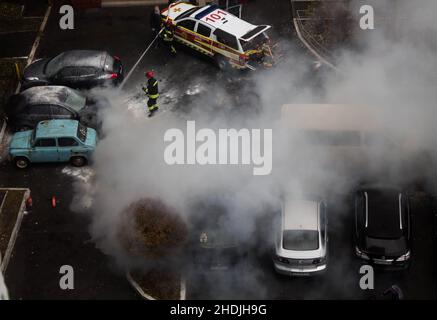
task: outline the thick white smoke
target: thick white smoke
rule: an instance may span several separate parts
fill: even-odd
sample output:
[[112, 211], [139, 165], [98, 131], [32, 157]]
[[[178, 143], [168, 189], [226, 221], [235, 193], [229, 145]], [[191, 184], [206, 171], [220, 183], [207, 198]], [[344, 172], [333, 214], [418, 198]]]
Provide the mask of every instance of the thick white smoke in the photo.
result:
[[[221, 73], [211, 77], [190, 78], [188, 83], [171, 83], [172, 87], [179, 86], [188, 92], [183, 100], [170, 99], [162, 114], [150, 119], [146, 117], [143, 100], [131, 99], [128, 93], [105, 92], [113, 105], [102, 114], [104, 122], [104, 136], [97, 148], [93, 167], [95, 175], [91, 184], [77, 183], [76, 200], [92, 199], [92, 204], [88, 211], [92, 218], [91, 232], [97, 244], [106, 254], [118, 256], [120, 252], [117, 235], [121, 210], [132, 202], [146, 196], [159, 198], [175, 208], [186, 217], [190, 214], [190, 203], [194, 198], [223, 193], [233, 194], [233, 202], [228, 204], [232, 215], [237, 218], [241, 233], [249, 235], [255, 231], [255, 219], [262, 214], [266, 205], [277, 206], [282, 192], [310, 192], [322, 194], [328, 190], [344, 193], [369, 170], [378, 176], [381, 172], [391, 183], [410, 183], [426, 172], [432, 173], [431, 168], [417, 167], [417, 155], [426, 152], [433, 160], [437, 156], [436, 133], [437, 69], [436, 22], [430, 13], [437, 13], [437, 2], [430, 0], [414, 1], [397, 1], [395, 22], [376, 18], [376, 29], [365, 35], [365, 45], [361, 52], [342, 50], [337, 65], [341, 72], [325, 72], [319, 85], [314, 85], [308, 57], [290, 45], [290, 39], [281, 39], [282, 46], [288, 48], [286, 56], [278, 67], [272, 70], [227, 77]], [[401, 141], [401, 146], [388, 150], [385, 145], [371, 149], [365, 169], [359, 168], [352, 172], [328, 152], [309, 148], [307, 143], [297, 142], [281, 129], [281, 105], [290, 104], [315, 103], [345, 104], [353, 108], [373, 108], [374, 115], [382, 125], [384, 135], [391, 141]], [[187, 120], [196, 120], [197, 128], [272, 128], [274, 132], [273, 148], [274, 160], [272, 175], [266, 176], [252, 176], [250, 167], [232, 166], [167, 165], [163, 158], [165, 144], [163, 139], [165, 130], [172, 128], [184, 128]], [[182, 72], [173, 64], [168, 66], [167, 74]], [[391, 4], [387, 1], [378, 1], [375, 11], [377, 18], [379, 6]], [[75, 210], [84, 211], [83, 207], [77, 204]], [[166, 91], [165, 84], [170, 85], [166, 80], [160, 90]], [[248, 77], [244, 81], [237, 77]]]

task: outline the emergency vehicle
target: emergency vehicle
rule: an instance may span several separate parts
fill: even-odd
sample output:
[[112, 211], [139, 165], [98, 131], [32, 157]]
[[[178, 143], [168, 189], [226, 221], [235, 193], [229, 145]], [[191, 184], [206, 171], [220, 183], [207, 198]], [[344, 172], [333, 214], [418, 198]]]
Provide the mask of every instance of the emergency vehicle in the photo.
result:
[[223, 69], [230, 65], [231, 66], [238, 69], [256, 69], [256, 65], [271, 66], [273, 62], [273, 55], [271, 50], [270, 41], [266, 31], [272, 27], [268, 25], [253, 25], [237, 17], [213, 4], [202, 6], [197, 6], [183, 2], [177, 2], [160, 12], [164, 23], [173, 30], [175, 40], [214, 59], [219, 67]]

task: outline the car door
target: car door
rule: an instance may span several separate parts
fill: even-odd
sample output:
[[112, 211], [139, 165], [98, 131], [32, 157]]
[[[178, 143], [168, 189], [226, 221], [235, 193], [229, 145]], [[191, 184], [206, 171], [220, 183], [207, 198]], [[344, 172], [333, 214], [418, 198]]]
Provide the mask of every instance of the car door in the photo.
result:
[[58, 139], [58, 147], [59, 161], [64, 162], [68, 162], [73, 154], [77, 154], [81, 152], [82, 148], [81, 144], [75, 138], [71, 137], [61, 137], [59, 138]]
[[58, 156], [58, 150], [55, 138], [37, 138], [35, 141], [33, 146], [30, 151], [30, 158], [31, 162], [57, 162], [59, 157]]
[[76, 69], [77, 75], [77, 85], [82, 88], [90, 88], [99, 84], [97, 79], [98, 73], [96, 68], [92, 67], [79, 67]]
[[194, 40], [195, 33], [194, 32], [196, 25], [196, 21], [192, 19], [188, 18], [177, 23], [175, 33], [176, 38], [178, 39], [185, 44], [189, 46], [193, 44]]
[[199, 35], [196, 35], [194, 41], [204, 49], [208, 54], [212, 55], [213, 53], [212, 47], [213, 43], [212, 39], [211, 38], [212, 28], [201, 22], [198, 22], [196, 29], [196, 33]]

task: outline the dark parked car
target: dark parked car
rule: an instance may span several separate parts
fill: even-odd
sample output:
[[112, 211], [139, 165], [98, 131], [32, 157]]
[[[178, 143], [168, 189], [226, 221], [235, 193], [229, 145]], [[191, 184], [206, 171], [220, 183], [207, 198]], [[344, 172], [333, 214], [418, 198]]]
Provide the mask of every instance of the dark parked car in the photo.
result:
[[85, 125], [97, 129], [100, 125], [97, 115], [98, 109], [106, 105], [107, 100], [102, 97], [98, 100], [94, 100], [85, 96], [76, 90], [62, 86], [40, 86], [31, 88], [11, 97], [8, 102], [6, 109], [6, 120], [13, 131], [21, 131], [33, 129], [40, 121], [55, 119], [71, 119], [78, 120]]
[[91, 88], [106, 85], [116, 85], [122, 81], [123, 77], [123, 68], [120, 60], [117, 56], [112, 56], [105, 51], [79, 50], [73, 50], [71, 51], [66, 51], [52, 58], [46, 59], [40, 59], [35, 61], [24, 69], [24, 73], [22, 83], [23, 90], [33, 86], [52, 85], [64, 85], [73, 88]]
[[406, 267], [410, 259], [411, 250], [410, 243], [410, 208], [408, 196], [396, 188], [376, 186], [370, 186], [365, 188], [361, 188], [355, 195], [355, 251], [357, 256], [374, 264], [399, 267]]
[[197, 269], [201, 271], [224, 271], [242, 264], [242, 259], [246, 257], [247, 253], [243, 248], [243, 240], [238, 231], [238, 224], [233, 221], [224, 205], [220, 203], [218, 199], [212, 199], [195, 204], [190, 219], [191, 248], [193, 253], [192, 261]]

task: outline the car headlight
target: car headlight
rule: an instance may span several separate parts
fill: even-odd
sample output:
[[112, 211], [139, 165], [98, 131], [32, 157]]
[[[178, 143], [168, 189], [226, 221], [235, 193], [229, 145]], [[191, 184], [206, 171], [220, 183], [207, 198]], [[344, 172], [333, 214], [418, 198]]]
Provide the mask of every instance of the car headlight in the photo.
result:
[[40, 79], [37, 77], [26, 77], [25, 79], [28, 81], [35, 81]]
[[403, 255], [396, 259], [397, 262], [407, 261], [410, 257], [410, 251], [407, 252], [407, 253]]

